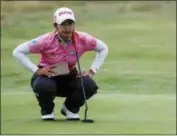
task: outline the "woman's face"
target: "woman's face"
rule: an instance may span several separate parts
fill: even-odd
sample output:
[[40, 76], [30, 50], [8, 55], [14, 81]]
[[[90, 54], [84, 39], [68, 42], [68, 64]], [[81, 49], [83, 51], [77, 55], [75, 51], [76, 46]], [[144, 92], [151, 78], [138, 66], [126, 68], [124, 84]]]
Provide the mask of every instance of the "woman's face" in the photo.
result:
[[74, 31], [75, 27], [75, 22], [71, 20], [67, 19], [69, 20], [65, 20], [62, 24], [58, 25], [57, 23], [56, 27], [58, 34], [65, 40], [69, 40], [72, 36], [72, 32]]

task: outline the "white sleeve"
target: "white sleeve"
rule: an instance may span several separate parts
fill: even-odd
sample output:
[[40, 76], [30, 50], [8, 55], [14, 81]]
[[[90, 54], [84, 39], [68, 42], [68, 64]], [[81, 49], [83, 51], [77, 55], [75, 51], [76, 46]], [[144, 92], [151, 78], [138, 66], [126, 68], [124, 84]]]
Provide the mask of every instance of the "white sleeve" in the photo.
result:
[[21, 44], [14, 49], [13, 52], [13, 56], [26, 68], [33, 73], [35, 73], [37, 71], [38, 67], [34, 64], [33, 64], [29, 58], [27, 56], [30, 52], [28, 44], [29, 44], [29, 40], [28, 42], [26, 42], [22, 44]]
[[96, 39], [96, 46], [95, 51], [97, 52], [94, 62], [92, 64], [90, 69], [94, 70], [92, 71], [96, 73], [99, 69], [103, 63], [108, 53], [108, 47], [103, 41]]

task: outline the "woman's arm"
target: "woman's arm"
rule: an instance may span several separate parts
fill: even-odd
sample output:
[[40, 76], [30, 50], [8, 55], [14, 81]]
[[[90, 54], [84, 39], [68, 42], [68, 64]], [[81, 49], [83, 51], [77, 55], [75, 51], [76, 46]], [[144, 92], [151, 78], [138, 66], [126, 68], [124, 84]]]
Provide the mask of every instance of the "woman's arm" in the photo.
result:
[[30, 52], [29, 46], [29, 42], [30, 41], [26, 42], [22, 44], [21, 44], [14, 49], [13, 52], [13, 56], [26, 68], [33, 73], [35, 73], [38, 69], [38, 67], [33, 63], [32, 62], [27, 56]]
[[92, 64], [90, 69], [95, 73], [99, 70], [105, 59], [108, 53], [108, 46], [102, 41], [98, 39], [96, 39], [96, 45], [95, 50], [97, 53], [93, 63]]

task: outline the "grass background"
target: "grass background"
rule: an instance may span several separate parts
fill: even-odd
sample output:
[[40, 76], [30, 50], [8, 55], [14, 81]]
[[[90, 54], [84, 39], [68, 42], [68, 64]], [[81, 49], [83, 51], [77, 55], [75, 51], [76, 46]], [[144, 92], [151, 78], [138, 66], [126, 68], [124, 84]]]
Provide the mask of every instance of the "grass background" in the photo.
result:
[[[95, 134], [174, 134], [176, 130], [176, 70], [176, 1], [126, 1], [122, 2], [90, 1], [37, 1], [3, 1], [1, 4], [1, 124], [1, 133], [4, 134]], [[85, 124], [78, 122], [66, 122], [59, 112], [63, 99], [56, 99], [57, 106], [56, 108], [57, 120], [55, 123], [51, 122], [45, 122], [40, 121], [39, 108], [29, 85], [31, 74], [18, 63], [12, 55], [13, 49], [19, 44], [36, 37], [42, 34], [53, 30], [52, 24], [53, 14], [57, 8], [64, 6], [72, 8], [75, 13], [77, 21], [76, 28], [80, 31], [84, 31], [104, 41], [109, 46], [109, 54], [100, 70], [94, 78], [100, 87], [99, 93], [89, 101], [89, 117], [95, 120], [96, 124]], [[83, 69], [88, 69], [92, 63], [96, 52], [87, 52], [81, 59], [81, 64]], [[38, 63], [39, 55], [29, 55], [34, 63]], [[83, 118], [83, 107], [80, 114]]]

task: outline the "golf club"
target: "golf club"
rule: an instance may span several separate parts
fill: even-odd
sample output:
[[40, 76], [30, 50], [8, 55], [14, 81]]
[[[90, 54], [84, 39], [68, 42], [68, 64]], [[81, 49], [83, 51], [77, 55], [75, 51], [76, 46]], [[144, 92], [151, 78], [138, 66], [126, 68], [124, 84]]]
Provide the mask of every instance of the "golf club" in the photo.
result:
[[[85, 109], [84, 120], [83, 118], [82, 122], [87, 123], [93, 123], [95, 122], [91, 119], [87, 119], [87, 115], [88, 107], [86, 97], [85, 90], [83, 82], [83, 77], [82, 76], [80, 77], [81, 81], [82, 90], [85, 102]], [[73, 32], [73, 38], [74, 46], [76, 54], [77, 61], [79, 72], [80, 73], [81, 73], [81, 69], [78, 55], [76, 48], [76, 43], [75, 32]]]

